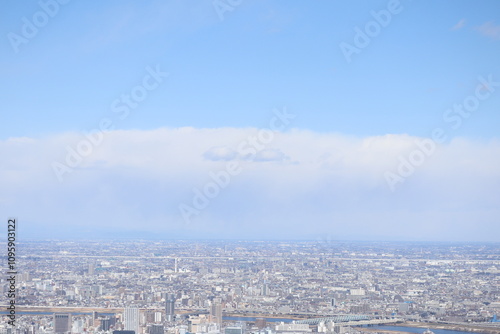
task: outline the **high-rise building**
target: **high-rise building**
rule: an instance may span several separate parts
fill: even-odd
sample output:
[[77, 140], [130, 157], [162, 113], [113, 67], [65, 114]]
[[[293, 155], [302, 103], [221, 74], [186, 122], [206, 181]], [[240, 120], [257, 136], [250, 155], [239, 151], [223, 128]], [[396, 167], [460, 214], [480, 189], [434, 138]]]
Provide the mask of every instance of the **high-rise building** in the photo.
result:
[[88, 274], [92, 276], [93, 275], [95, 274], [95, 265], [94, 263], [90, 263], [88, 266]]
[[149, 334], [164, 334], [164, 326], [160, 324], [152, 324], [150, 328], [149, 329]]
[[165, 308], [166, 314], [166, 321], [173, 321], [175, 316], [175, 295], [173, 294], [167, 294], [166, 299], [166, 304]]
[[140, 333], [139, 332], [139, 309], [134, 307], [128, 307], [124, 309], [124, 330], [135, 331], [136, 334]]
[[269, 294], [269, 287], [267, 283], [266, 283], [262, 285], [261, 291], [261, 295], [266, 296]]
[[219, 298], [214, 298], [210, 309], [211, 321], [214, 322], [220, 326], [222, 325], [222, 310], [221, 299]]
[[84, 332], [84, 323], [83, 319], [75, 319], [77, 320], [73, 321], [71, 332], [73, 334], [80, 334]]
[[71, 332], [72, 324], [72, 318], [70, 313], [54, 313], [53, 319], [54, 327], [54, 333], [58, 334], [61, 333], [69, 333]]
[[143, 322], [147, 324], [151, 324], [151, 323], [155, 322], [154, 313], [154, 311], [145, 311], [143, 315]]
[[100, 324], [101, 330], [106, 331], [108, 331], [110, 329], [111, 325], [111, 319], [109, 318], [104, 318], [100, 319]]

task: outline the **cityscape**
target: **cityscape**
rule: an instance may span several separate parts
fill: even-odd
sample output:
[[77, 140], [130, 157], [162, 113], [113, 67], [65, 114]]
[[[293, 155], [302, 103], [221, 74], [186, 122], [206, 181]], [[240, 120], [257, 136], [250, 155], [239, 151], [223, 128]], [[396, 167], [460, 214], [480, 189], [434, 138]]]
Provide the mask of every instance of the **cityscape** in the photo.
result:
[[331, 0], [319, 1], [261, 0], [3, 0], [0, 12], [0, 253], [0, 334], [500, 334], [500, 0]]
[[[325, 240], [305, 241], [165, 241], [152, 240], [67, 241], [28, 241], [18, 245], [17, 263], [18, 268], [15, 330], [8, 326], [8, 312], [3, 311], [2, 334], [63, 333], [131, 333], [143, 334], [228, 333], [302, 333], [306, 332], [349, 333], [378, 330], [377, 325], [430, 327], [499, 333], [500, 327], [494, 320], [500, 309], [500, 254], [498, 244], [370, 242], [354, 242]], [[2, 279], [4, 297], [10, 285]]]

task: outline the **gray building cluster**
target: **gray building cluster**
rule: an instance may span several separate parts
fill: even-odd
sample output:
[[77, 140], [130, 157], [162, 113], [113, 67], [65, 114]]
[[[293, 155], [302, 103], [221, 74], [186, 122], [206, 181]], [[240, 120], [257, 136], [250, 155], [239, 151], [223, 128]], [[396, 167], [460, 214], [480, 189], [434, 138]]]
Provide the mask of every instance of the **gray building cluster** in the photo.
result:
[[[409, 321], [486, 322], [500, 311], [500, 254], [498, 244], [369, 243], [306, 241], [301, 242], [263, 241], [110, 241], [104, 242], [84, 241], [26, 242], [20, 249], [17, 304], [55, 310], [53, 314], [19, 315], [16, 333], [6, 325], [7, 317], [0, 326], [0, 334], [8, 330], [13, 334], [55, 333], [111, 333], [115, 331], [133, 331], [138, 334], [158, 334], [213, 333], [242, 334], [249, 331], [262, 334], [281, 333], [301, 333], [308, 329], [319, 332], [333, 331], [334, 324], [325, 323], [314, 326], [273, 322], [273, 319], [314, 318], [342, 314], [378, 317], [398, 317]], [[3, 278], [0, 283], [5, 292], [8, 283]], [[67, 312], [71, 308], [83, 308], [81, 312]], [[95, 313], [87, 314], [94, 307]]]

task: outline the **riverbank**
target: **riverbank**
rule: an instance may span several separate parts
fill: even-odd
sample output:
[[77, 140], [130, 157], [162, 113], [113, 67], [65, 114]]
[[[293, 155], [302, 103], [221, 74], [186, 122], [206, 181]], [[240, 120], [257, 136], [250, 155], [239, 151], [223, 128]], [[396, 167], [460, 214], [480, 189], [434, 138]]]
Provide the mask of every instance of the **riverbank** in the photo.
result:
[[500, 334], [500, 327], [494, 327], [482, 326], [478, 324], [454, 324], [434, 323], [408, 322], [403, 323], [399, 326], [420, 328], [427, 329], [427, 328], [432, 329], [437, 329], [458, 331], [478, 333], [491, 334]]
[[414, 334], [414, 333], [402, 331], [390, 330], [380, 329], [368, 327], [356, 327], [356, 330], [358, 330], [362, 332], [373, 333], [393, 334]]

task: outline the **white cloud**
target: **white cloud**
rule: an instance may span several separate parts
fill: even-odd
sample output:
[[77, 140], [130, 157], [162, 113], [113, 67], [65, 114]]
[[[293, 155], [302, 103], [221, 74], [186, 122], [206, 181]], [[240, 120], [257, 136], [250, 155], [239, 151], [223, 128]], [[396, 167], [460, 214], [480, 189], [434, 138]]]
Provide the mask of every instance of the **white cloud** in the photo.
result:
[[480, 26], [475, 28], [478, 32], [485, 36], [486, 36], [495, 40], [500, 40], [500, 25], [496, 25], [492, 22], [490, 21], [485, 23]]
[[[206, 129], [185, 128], [173, 129], [162, 128], [148, 131], [112, 131], [105, 134], [101, 143], [59, 182], [52, 168], [54, 160], [64, 164], [70, 150], [86, 139], [78, 133], [66, 133], [47, 138], [14, 138], [0, 142], [0, 153], [3, 158], [0, 164], [0, 201], [6, 215], [16, 216], [32, 228], [59, 229], [70, 226], [86, 226], [113, 231], [139, 229], [157, 233], [195, 233], [199, 237], [212, 233], [216, 236], [259, 237], [262, 231], [277, 237], [303, 237], [335, 230], [339, 237], [361, 237], [420, 239], [455, 239], [492, 240], [499, 233], [500, 181], [500, 144], [496, 139], [485, 143], [460, 138], [441, 146], [391, 193], [383, 173], [396, 170], [401, 156], [407, 157], [422, 139], [406, 135], [390, 135], [361, 138], [299, 130], [275, 134], [273, 140], [256, 150], [252, 160], [240, 152], [241, 144], [259, 131], [251, 128], [240, 129], [234, 128]], [[195, 219], [192, 225], [184, 225], [177, 206], [192, 201], [194, 188], [202, 189], [210, 179], [209, 173], [224, 171], [229, 161], [238, 163], [241, 170]]]
[[464, 19], [462, 19], [454, 25], [451, 29], [454, 30], [458, 30], [464, 27], [465, 25], [466, 20]]
[[256, 157], [251, 160], [254, 161], [259, 161], [263, 162], [270, 161], [279, 161], [283, 162], [289, 160], [289, 156], [288, 158], [280, 149], [262, 149], [254, 156]]
[[206, 159], [214, 161], [227, 161], [234, 160], [237, 156], [237, 152], [232, 149], [226, 146], [220, 146], [216, 147], [213, 147], [206, 151], [203, 155]]

